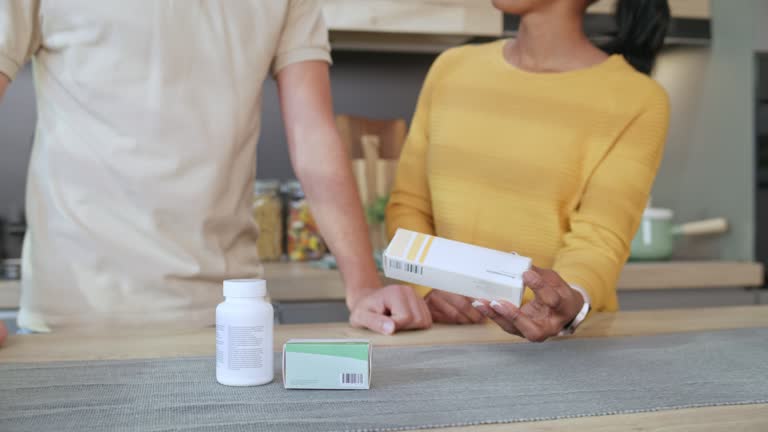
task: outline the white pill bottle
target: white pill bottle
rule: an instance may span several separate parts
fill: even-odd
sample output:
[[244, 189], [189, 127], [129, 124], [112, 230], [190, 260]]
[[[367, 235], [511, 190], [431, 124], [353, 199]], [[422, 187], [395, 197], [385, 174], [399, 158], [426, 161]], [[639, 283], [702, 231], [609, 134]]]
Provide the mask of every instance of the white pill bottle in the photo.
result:
[[224, 280], [223, 287], [224, 301], [217, 306], [216, 313], [216, 378], [219, 383], [231, 386], [254, 386], [270, 383], [274, 378], [274, 352], [273, 337], [274, 311], [272, 306], [267, 300], [266, 281], [258, 279]]

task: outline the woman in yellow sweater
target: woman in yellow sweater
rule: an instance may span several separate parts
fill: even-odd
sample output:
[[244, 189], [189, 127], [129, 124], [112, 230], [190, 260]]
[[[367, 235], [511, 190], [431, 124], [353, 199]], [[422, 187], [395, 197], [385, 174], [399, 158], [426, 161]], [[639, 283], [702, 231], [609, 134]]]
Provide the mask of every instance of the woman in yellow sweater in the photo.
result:
[[537, 342], [577, 326], [589, 310], [615, 311], [618, 307], [615, 285], [643, 211], [663, 152], [669, 117], [668, 99], [664, 90], [647, 75], [662, 44], [669, 19], [667, 0], [620, 0], [616, 8], [617, 34], [614, 42], [601, 49], [592, 44], [583, 32], [583, 15], [593, 0], [493, 0], [494, 6], [504, 12], [522, 16], [517, 39], [448, 50], [437, 59], [426, 78], [403, 153], [386, 216], [390, 234], [400, 227], [499, 250], [514, 251], [533, 258], [536, 267], [524, 276], [528, 288], [521, 309], [502, 301], [485, 302], [416, 286], [417, 292], [424, 296], [435, 322], [476, 323], [488, 316], [509, 332]]

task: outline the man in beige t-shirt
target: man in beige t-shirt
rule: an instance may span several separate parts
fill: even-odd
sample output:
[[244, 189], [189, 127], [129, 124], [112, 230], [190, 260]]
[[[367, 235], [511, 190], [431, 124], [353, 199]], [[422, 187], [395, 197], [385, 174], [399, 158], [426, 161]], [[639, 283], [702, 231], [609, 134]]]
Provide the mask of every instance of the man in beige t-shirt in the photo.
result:
[[24, 245], [22, 294], [19, 327], [35, 331], [81, 326], [212, 325], [223, 279], [262, 276], [256, 249], [256, 231], [250, 211], [260, 119], [262, 83], [270, 72], [277, 80], [292, 161], [323, 234], [339, 263], [347, 289], [352, 324], [385, 333], [431, 325], [428, 308], [408, 287], [382, 287], [371, 257], [367, 231], [344, 148], [334, 127], [328, 72], [330, 59], [327, 33], [318, 6], [314, 0], [171, 1], [167, 0], [100, 1], [88, 0], [0, 0], [0, 96], [25, 62], [33, 59], [38, 111], [38, 121], [27, 186], [28, 233]]

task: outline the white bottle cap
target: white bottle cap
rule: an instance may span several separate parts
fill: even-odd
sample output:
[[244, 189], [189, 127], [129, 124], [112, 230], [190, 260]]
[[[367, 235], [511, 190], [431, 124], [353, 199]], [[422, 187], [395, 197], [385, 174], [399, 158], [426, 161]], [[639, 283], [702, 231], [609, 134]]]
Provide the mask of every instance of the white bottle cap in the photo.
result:
[[235, 279], [231, 280], [225, 280], [223, 284], [223, 293], [225, 297], [242, 298], [252, 298], [265, 297], [267, 293], [266, 286], [266, 281], [261, 279]]

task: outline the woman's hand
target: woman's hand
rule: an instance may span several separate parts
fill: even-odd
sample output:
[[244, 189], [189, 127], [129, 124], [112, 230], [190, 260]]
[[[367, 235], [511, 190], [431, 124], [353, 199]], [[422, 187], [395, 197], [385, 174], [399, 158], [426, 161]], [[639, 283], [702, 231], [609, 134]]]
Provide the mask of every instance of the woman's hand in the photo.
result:
[[485, 317], [478, 310], [473, 307], [471, 298], [455, 294], [437, 290], [432, 290], [425, 298], [434, 322], [450, 324], [476, 324], [484, 321]]
[[502, 300], [489, 302], [477, 300], [472, 304], [486, 316], [494, 321], [503, 329], [509, 333], [523, 337], [533, 342], [542, 342], [552, 336], [556, 335], [570, 322], [574, 319], [584, 305], [584, 299], [580, 293], [572, 288], [555, 272], [551, 270], [534, 267], [523, 275], [524, 283], [535, 293], [535, 299], [519, 308], [509, 302]]

